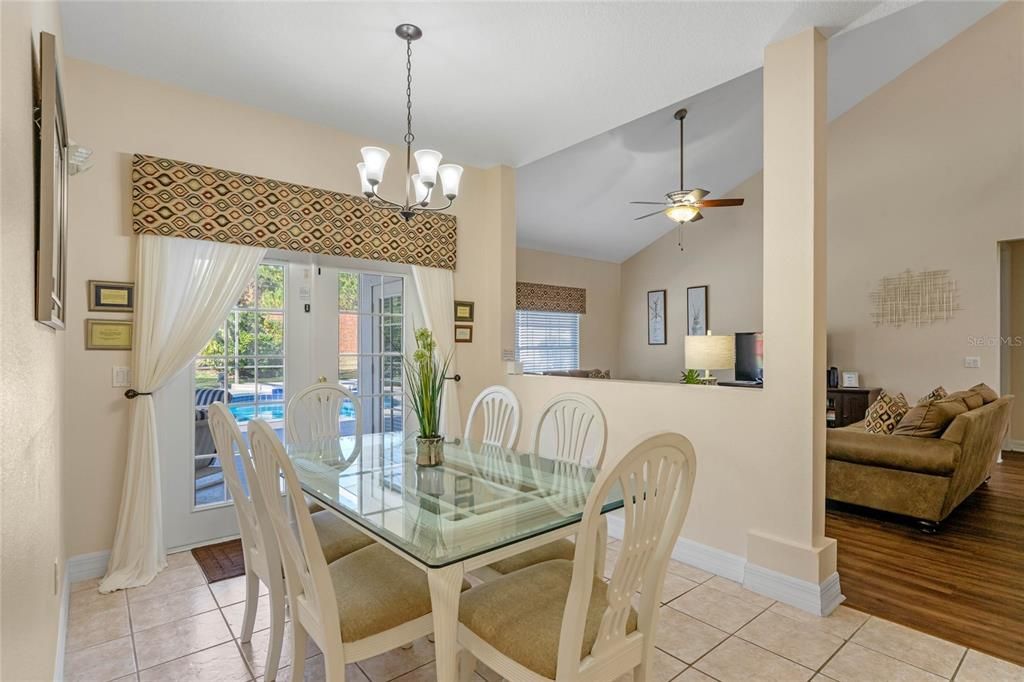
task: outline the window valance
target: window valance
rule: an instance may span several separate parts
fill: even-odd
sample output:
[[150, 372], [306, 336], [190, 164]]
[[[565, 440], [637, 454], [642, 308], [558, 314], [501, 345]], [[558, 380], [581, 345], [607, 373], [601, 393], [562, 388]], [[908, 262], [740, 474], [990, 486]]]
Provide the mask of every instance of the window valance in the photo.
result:
[[586, 314], [586, 288], [580, 288], [518, 281], [516, 285], [516, 310]]
[[454, 270], [456, 265], [456, 217], [444, 213], [418, 214], [407, 222], [394, 211], [377, 208], [361, 197], [173, 160], [137, 154], [132, 159], [132, 211], [134, 232], [253, 246], [309, 252]]

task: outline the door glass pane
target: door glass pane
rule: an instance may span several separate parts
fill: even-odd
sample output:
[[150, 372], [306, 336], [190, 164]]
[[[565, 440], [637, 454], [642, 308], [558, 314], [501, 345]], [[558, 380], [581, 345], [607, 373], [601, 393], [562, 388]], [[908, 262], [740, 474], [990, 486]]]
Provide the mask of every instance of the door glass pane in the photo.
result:
[[339, 380], [340, 384], [353, 393], [358, 395], [359, 391], [358, 362], [358, 357], [354, 355], [339, 355]]
[[339, 311], [358, 311], [359, 295], [359, 281], [358, 274], [343, 272], [339, 274], [338, 286], [339, 284]]
[[[286, 403], [284, 345], [285, 327], [286, 270], [284, 264], [262, 263], [253, 280], [243, 291], [234, 309], [228, 313], [224, 326], [214, 334], [194, 363], [195, 400], [194, 503], [196, 507], [228, 501], [229, 497], [225, 489], [221, 459], [216, 453], [209, 430], [207, 409], [213, 401], [224, 401], [245, 434], [246, 423], [257, 417], [267, 420], [277, 433], [283, 433], [284, 408]], [[245, 478], [239, 457], [230, 464], [237, 467], [244, 482]]]
[[358, 341], [359, 337], [359, 316], [355, 314], [341, 313], [339, 316], [339, 353], [358, 353], [359, 345]]

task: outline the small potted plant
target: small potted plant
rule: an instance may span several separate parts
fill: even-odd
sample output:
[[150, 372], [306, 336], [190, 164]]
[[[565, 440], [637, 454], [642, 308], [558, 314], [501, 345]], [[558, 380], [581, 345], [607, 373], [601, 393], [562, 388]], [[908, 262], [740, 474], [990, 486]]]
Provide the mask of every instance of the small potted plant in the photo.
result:
[[442, 363], [435, 354], [436, 344], [430, 329], [420, 328], [415, 331], [416, 349], [412, 355], [412, 359], [405, 359], [409, 389], [408, 395], [419, 424], [419, 434], [416, 439], [417, 450], [416, 463], [422, 466], [437, 466], [443, 462], [443, 438], [440, 421], [445, 383], [452, 357], [451, 352]]

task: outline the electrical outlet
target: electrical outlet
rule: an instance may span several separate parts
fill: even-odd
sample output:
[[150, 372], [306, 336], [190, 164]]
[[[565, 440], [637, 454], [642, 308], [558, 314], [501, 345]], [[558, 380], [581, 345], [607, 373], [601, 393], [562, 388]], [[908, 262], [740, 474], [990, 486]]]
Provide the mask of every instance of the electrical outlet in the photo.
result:
[[981, 368], [981, 358], [978, 356], [968, 356], [964, 358], [964, 368]]
[[122, 367], [116, 366], [112, 368], [112, 387], [124, 387], [126, 388], [131, 386], [131, 372], [129, 367]]

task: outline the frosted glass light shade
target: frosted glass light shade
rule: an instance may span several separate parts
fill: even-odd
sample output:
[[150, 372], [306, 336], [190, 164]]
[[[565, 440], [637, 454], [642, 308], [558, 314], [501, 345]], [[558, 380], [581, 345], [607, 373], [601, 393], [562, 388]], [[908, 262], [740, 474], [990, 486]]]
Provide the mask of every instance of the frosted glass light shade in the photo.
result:
[[722, 369], [732, 369], [735, 365], [735, 335], [717, 335], [693, 336], [687, 335], [685, 339], [685, 365], [687, 369], [711, 370]]
[[357, 164], [357, 169], [359, 174], [362, 193], [367, 196], [372, 196], [373, 192], [373, 188], [367, 179], [366, 170], [366, 164], [362, 162]]
[[442, 156], [440, 152], [428, 149], [415, 151], [414, 153], [421, 182], [429, 188], [433, 187], [436, 182], [438, 169]]
[[429, 203], [432, 188], [428, 188], [423, 182], [420, 174], [413, 174], [411, 177], [411, 181], [414, 189], [415, 203], [425, 205]]
[[460, 182], [463, 171], [461, 166], [454, 164], [443, 164], [438, 169], [445, 197], [452, 201], [458, 195]]
[[699, 207], [687, 204], [670, 207], [666, 212], [667, 216], [674, 221], [681, 223], [691, 221], [699, 212]]
[[387, 150], [377, 147], [363, 147], [361, 150], [363, 161], [365, 165], [365, 172], [367, 180], [370, 185], [375, 185], [381, 182], [385, 166], [389, 158], [390, 154]]

